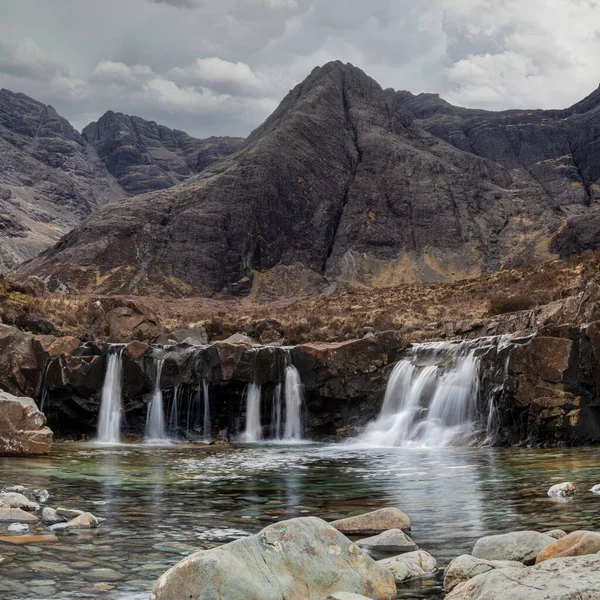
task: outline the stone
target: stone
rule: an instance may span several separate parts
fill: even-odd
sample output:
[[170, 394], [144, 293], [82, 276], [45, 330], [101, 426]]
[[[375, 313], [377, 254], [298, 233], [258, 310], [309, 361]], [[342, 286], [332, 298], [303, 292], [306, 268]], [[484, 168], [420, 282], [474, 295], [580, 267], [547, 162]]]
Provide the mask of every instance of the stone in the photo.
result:
[[337, 592], [328, 596], [323, 600], [372, 600], [362, 595], [346, 592]]
[[68, 523], [66, 522], [59, 522], [49, 526], [49, 529], [54, 532], [66, 532], [69, 528]]
[[46, 419], [43, 413], [39, 411], [34, 400], [30, 398], [17, 397], [0, 390], [0, 456], [28, 456], [48, 454], [52, 446], [53, 436], [52, 432], [46, 425]]
[[66, 525], [68, 530], [75, 529], [86, 529], [97, 528], [99, 525], [99, 521], [93, 514], [89, 513], [84, 513], [67, 522]]
[[31, 494], [34, 499], [43, 504], [44, 503], [50, 498], [48, 491], [44, 489], [34, 489]]
[[68, 564], [53, 561], [45, 560], [41, 560], [30, 563], [29, 566], [32, 570], [37, 571], [44, 573], [60, 575], [74, 575], [78, 572], [68, 566]]
[[0, 508], [0, 523], [10, 523], [14, 522], [27, 523], [37, 523], [39, 519], [34, 515], [30, 512], [27, 512], [19, 508]]
[[221, 342], [227, 344], [246, 344], [250, 345], [254, 344], [254, 340], [245, 334], [241, 333], [235, 333], [226, 339]]
[[528, 568], [510, 568], [494, 569], [471, 579], [455, 587], [453, 591], [444, 598], [446, 600], [594, 600], [600, 597], [600, 554], [578, 557], [550, 560]]
[[600, 533], [582, 530], [573, 532], [558, 540], [552, 544], [544, 548], [539, 554], [536, 560], [536, 564], [551, 559], [600, 553]]
[[9, 492], [0, 494], [0, 499], [11, 508], [17, 508], [28, 511], [33, 512], [39, 510], [40, 506], [36, 503], [31, 501], [25, 496], [22, 494]]
[[548, 497], [566, 497], [574, 495], [576, 490], [573, 484], [569, 482], [564, 482], [564, 483], [553, 485], [548, 491]]
[[20, 485], [15, 485], [13, 486], [8, 486], [2, 489], [1, 493], [13, 493], [24, 494], [26, 489], [24, 486]]
[[378, 561], [378, 564], [391, 571], [394, 576], [396, 584], [400, 584], [408, 580], [419, 578], [434, 574], [436, 571], [437, 563], [436, 559], [426, 552], [422, 551], [414, 551]]
[[10, 532], [18, 532], [20, 533], [29, 531], [29, 525], [28, 525], [24, 523], [14, 523], [10, 525], [9, 525], [7, 529]]
[[522, 531], [482, 537], [476, 542], [472, 554], [476, 558], [488, 560], [508, 560], [520, 562], [526, 565], [533, 565], [538, 555], [543, 549], [556, 541], [554, 538], [538, 532], [532, 531]]
[[600, 484], [594, 486], [589, 490], [593, 493], [596, 494], [600, 494]]
[[411, 552], [419, 548], [401, 529], [392, 529], [375, 536], [356, 541], [355, 544], [365, 551], [370, 554], [377, 553], [394, 553], [398, 554]]
[[76, 509], [69, 509], [61, 507], [56, 509], [56, 514], [63, 517], [67, 519], [72, 519], [79, 516], [83, 515], [84, 511]]
[[40, 544], [53, 543], [58, 541], [57, 537], [53, 535], [22, 535], [18, 536], [0, 536], [0, 542], [15, 545], [36, 545]]
[[399, 529], [403, 531], [410, 531], [410, 520], [408, 516], [396, 508], [390, 507], [382, 509], [332, 522], [331, 525], [339, 531], [347, 535], [376, 535], [392, 529]]
[[104, 567], [106, 568], [95, 568], [90, 570], [85, 573], [85, 578], [91, 581], [107, 582], [111, 582], [123, 580], [125, 577], [123, 574], [119, 573], [113, 569]]
[[544, 533], [544, 534], [557, 540], [562, 538], [566, 536], [567, 535], [565, 531], [558, 529], [554, 529], [556, 530], [552, 530], [545, 532]]
[[205, 597], [216, 600], [319, 600], [339, 591], [361, 594], [373, 600], [395, 600], [396, 586], [391, 572], [373, 560], [343, 535], [325, 522], [315, 517], [307, 517], [284, 521], [268, 526], [259, 533], [210, 550], [198, 552], [181, 561], [161, 576], [154, 585], [150, 600], [176, 600]]
[[451, 561], [444, 573], [444, 591], [447, 593], [451, 591], [458, 585], [476, 576], [497, 568], [505, 568], [509, 567], [518, 568], [523, 568], [526, 566], [521, 563], [516, 561], [492, 561], [476, 558], [470, 555], [461, 555]]
[[190, 345], [206, 345], [208, 342], [208, 338], [207, 333], [204, 327], [200, 325], [195, 325], [194, 327], [187, 329], [182, 329], [171, 332], [169, 335], [176, 343], [182, 343]]
[[66, 518], [63, 516], [58, 514], [57, 511], [49, 507], [44, 507], [42, 513], [42, 521], [47, 525], [52, 525], [66, 521]]

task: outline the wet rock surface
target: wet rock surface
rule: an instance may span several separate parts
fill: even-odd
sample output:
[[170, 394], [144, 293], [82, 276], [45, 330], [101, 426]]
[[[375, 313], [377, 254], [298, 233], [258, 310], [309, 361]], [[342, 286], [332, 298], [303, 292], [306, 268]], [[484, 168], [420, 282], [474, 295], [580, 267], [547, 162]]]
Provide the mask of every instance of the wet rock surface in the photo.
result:
[[448, 592], [452, 591], [457, 585], [491, 570], [499, 568], [518, 568], [526, 566], [517, 561], [495, 560], [487, 560], [474, 557], [470, 555], [462, 555], [451, 561], [451, 562], [446, 568], [444, 574], [444, 590]]
[[390, 570], [394, 576], [397, 585], [410, 580], [433, 575], [436, 571], [437, 563], [436, 559], [426, 552], [422, 551], [414, 551], [378, 561], [381, 566]]
[[392, 529], [399, 529], [405, 531], [410, 531], [410, 518], [398, 509], [389, 507], [368, 513], [346, 518], [332, 522], [331, 525], [339, 531], [347, 535], [372, 535], [376, 536]]
[[542, 551], [545, 548], [556, 541], [554, 538], [534, 531], [523, 531], [498, 535], [488, 536], [481, 538], [476, 542], [472, 553], [473, 557], [488, 560], [507, 560], [520, 562], [526, 565], [531, 565], [535, 563], [537, 557]]

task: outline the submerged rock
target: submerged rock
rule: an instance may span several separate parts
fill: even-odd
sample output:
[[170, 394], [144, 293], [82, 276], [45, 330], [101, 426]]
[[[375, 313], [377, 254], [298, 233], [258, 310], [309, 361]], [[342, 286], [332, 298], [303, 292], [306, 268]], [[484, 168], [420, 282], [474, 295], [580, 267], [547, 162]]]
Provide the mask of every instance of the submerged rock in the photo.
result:
[[7, 528], [9, 532], [25, 532], [29, 531], [29, 527], [27, 524], [23, 523], [14, 523], [10, 525]]
[[0, 508], [0, 523], [10, 523], [14, 522], [27, 523], [37, 523], [39, 519], [34, 515], [19, 508]]
[[67, 529], [87, 529], [96, 528], [99, 526], [99, 522], [97, 518], [92, 514], [88, 512], [80, 515], [71, 520], [66, 523]]
[[362, 594], [373, 600], [395, 600], [396, 588], [391, 571], [374, 561], [343, 535], [325, 522], [315, 517], [288, 520], [268, 526], [259, 533], [210, 550], [195, 553], [174, 566], [157, 580], [152, 591], [151, 600], [179, 600], [183, 598], [211, 598], [215, 600], [318, 600], [341, 591]]
[[497, 568], [505, 568], [509, 567], [518, 568], [524, 568], [525, 565], [516, 561], [499, 561], [479, 559], [469, 555], [462, 555], [452, 560], [446, 569], [444, 575], [444, 590], [448, 592], [452, 591], [456, 586], [476, 576]]
[[49, 454], [54, 436], [51, 431], [46, 425], [46, 419], [43, 413], [39, 411], [34, 400], [30, 398], [20, 398], [7, 393], [0, 391], [0, 455], [23, 456]]
[[600, 532], [584, 531], [576, 531], [569, 534], [543, 549], [536, 559], [536, 564], [551, 559], [600, 553]]
[[42, 521], [47, 525], [51, 525], [67, 521], [65, 517], [58, 514], [57, 511], [49, 507], [44, 507], [42, 514]]
[[2, 493], [0, 496], [0, 501], [7, 505], [11, 508], [16, 508], [32, 512], [39, 510], [40, 506], [36, 503], [31, 501], [26, 497], [22, 494], [18, 493]]
[[399, 584], [405, 581], [422, 577], [436, 573], [437, 562], [436, 559], [426, 552], [420, 551], [407, 553], [394, 557], [385, 559], [378, 561], [378, 564], [390, 570], [394, 576], [395, 582]]
[[600, 597], [600, 555], [587, 556], [550, 560], [528, 568], [505, 568], [492, 570], [459, 585], [447, 596], [446, 600], [570, 600], [580, 599], [593, 600]]
[[526, 565], [533, 565], [538, 555], [543, 549], [556, 541], [555, 539], [547, 535], [533, 531], [522, 531], [499, 535], [487, 536], [479, 539], [476, 543], [473, 550], [472, 555], [476, 558], [488, 560], [508, 560], [520, 562]]
[[409, 531], [411, 526], [409, 517], [397, 508], [390, 507], [359, 515], [335, 521], [330, 524], [342, 533], [352, 535], [377, 535], [389, 530], [398, 529], [405, 531]]
[[64, 517], [67, 519], [72, 519], [79, 516], [83, 515], [84, 511], [79, 510], [75, 509], [69, 509], [60, 507], [56, 509], [57, 515]]
[[576, 490], [573, 484], [569, 482], [564, 482], [564, 483], [553, 485], [548, 491], [548, 497], [566, 497], [574, 495]]
[[399, 529], [392, 529], [375, 536], [356, 541], [355, 544], [365, 551], [370, 554], [380, 552], [405, 553], [417, 550], [418, 546], [404, 532]]

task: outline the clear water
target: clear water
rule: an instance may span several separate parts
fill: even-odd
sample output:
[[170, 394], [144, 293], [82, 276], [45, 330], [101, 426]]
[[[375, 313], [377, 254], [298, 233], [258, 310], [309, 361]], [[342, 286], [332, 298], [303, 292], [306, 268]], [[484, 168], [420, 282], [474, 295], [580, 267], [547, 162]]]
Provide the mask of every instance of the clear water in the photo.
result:
[[[7, 559], [0, 564], [0, 597], [4, 600], [42, 598], [146, 598], [154, 580], [167, 568], [196, 549], [209, 548], [255, 532], [275, 521], [306, 515], [335, 519], [390, 505], [409, 513], [413, 524], [412, 536], [421, 548], [432, 553], [443, 568], [454, 556], [470, 551], [476, 539], [482, 535], [520, 529], [600, 529], [600, 497], [586, 491], [599, 481], [600, 449], [531, 450], [446, 448], [434, 450], [397, 448], [379, 449], [339, 446], [261, 444], [228, 448], [193, 446], [120, 446], [113, 448], [76, 444], [57, 445], [49, 457], [34, 459], [0, 459], [0, 484], [18, 484], [49, 489], [51, 497], [47, 505], [81, 508], [106, 519], [98, 530], [61, 535], [57, 544], [18, 547], [0, 543], [0, 554]], [[400, 590], [400, 599], [442, 598], [440, 577], [408, 585]], [[574, 482], [581, 492], [571, 500], [558, 502], [547, 497], [546, 491], [552, 484], [567, 480]], [[96, 569], [111, 569], [111, 581]], [[0, 534], [6, 535], [6, 525], [0, 525]]]

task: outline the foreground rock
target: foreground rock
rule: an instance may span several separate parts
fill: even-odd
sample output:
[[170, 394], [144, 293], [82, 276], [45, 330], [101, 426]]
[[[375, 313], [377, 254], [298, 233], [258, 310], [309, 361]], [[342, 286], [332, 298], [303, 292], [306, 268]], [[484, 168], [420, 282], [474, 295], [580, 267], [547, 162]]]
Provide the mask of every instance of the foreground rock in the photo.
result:
[[600, 597], [600, 555], [550, 560], [529, 568], [512, 568], [494, 569], [457, 586], [450, 594], [446, 596], [447, 600], [594, 600]]
[[524, 568], [523, 564], [516, 561], [493, 561], [476, 558], [470, 555], [461, 555], [453, 560], [446, 569], [444, 575], [444, 590], [448, 592], [452, 591], [456, 586], [472, 578], [497, 568], [505, 568], [509, 567], [516, 568]]
[[65, 522], [66, 518], [60, 515], [53, 509], [49, 507], [45, 507], [42, 512], [42, 519], [45, 525], [53, 525], [59, 523]]
[[536, 560], [536, 564], [550, 559], [595, 554], [600, 552], [600, 534], [589, 531], [575, 531], [546, 547], [541, 551]]
[[399, 529], [405, 531], [409, 531], [411, 526], [409, 517], [397, 508], [390, 507], [364, 514], [335, 521], [331, 523], [334, 528], [347, 535], [377, 535], [393, 529]]
[[412, 539], [399, 529], [392, 529], [375, 536], [359, 540], [355, 544], [371, 555], [381, 553], [394, 553], [398, 554], [411, 552], [419, 548], [412, 540]]
[[377, 562], [382, 566], [390, 570], [394, 576], [396, 584], [399, 584], [409, 580], [419, 578], [436, 573], [437, 561], [428, 552], [420, 551], [416, 552], [411, 552], [394, 557], [385, 559]]
[[396, 598], [396, 586], [391, 571], [374, 561], [334, 528], [318, 518], [310, 517], [290, 520], [269, 526], [256, 535], [238, 540], [214, 549], [195, 553], [177, 564], [165, 573], [156, 581], [151, 594], [151, 600], [180, 600], [184, 598], [209, 598], [216, 600], [320, 600], [331, 594], [343, 591], [364, 595], [373, 600], [392, 600]]
[[20, 523], [38, 523], [38, 518], [34, 515], [19, 508], [0, 508], [0, 523], [11, 523], [15, 522]]
[[27, 497], [22, 494], [18, 493], [9, 492], [0, 494], [0, 500], [4, 504], [11, 508], [15, 508], [20, 509], [27, 511], [33, 512], [37, 511], [41, 507], [37, 503], [30, 501]]
[[472, 555], [476, 558], [488, 560], [508, 560], [520, 562], [526, 565], [530, 565], [534, 564], [537, 557], [543, 549], [556, 541], [555, 539], [547, 535], [533, 531], [524, 531], [484, 537], [479, 539], [476, 543], [473, 550]]
[[46, 426], [46, 418], [38, 409], [34, 400], [30, 398], [19, 398], [5, 392], [0, 392], [0, 455], [21, 456], [27, 456], [48, 454], [51, 448], [53, 437], [52, 431]]
[[97, 518], [92, 514], [88, 512], [80, 515], [69, 521], [65, 524], [67, 529], [90, 529], [99, 527], [99, 522]]

